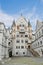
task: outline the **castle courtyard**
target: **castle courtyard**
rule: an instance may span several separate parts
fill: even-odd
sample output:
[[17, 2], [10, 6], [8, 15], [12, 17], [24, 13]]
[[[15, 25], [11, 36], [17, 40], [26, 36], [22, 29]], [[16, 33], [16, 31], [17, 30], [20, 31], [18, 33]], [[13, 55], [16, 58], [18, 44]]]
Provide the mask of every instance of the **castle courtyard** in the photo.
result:
[[11, 57], [13, 58], [3, 59], [0, 63], [0, 65], [43, 65], [43, 57], [39, 58], [40, 57]]

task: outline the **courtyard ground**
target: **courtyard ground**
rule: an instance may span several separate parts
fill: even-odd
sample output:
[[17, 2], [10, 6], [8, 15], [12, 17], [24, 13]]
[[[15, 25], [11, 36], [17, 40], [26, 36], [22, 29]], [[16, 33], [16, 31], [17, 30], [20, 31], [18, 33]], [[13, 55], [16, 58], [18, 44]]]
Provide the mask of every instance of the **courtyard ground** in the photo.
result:
[[0, 65], [43, 65], [43, 57], [39, 58], [35, 57], [11, 57], [13, 58], [3, 59], [0, 63], [3, 63], [1, 64]]

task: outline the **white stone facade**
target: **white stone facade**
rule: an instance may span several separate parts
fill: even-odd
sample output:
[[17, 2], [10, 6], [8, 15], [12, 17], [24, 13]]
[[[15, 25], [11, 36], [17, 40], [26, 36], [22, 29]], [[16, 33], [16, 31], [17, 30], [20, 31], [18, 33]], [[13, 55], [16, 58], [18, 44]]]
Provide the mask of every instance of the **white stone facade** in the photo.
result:
[[[30, 52], [28, 47], [31, 45], [32, 49], [33, 49], [38, 52], [40, 56], [43, 56], [43, 22], [41, 22], [37, 21], [35, 33], [35, 35], [33, 31], [32, 33], [32, 27], [30, 23], [30, 21], [28, 21], [22, 16], [21, 15], [19, 19], [16, 20], [18, 21], [13, 21], [13, 23], [10, 29], [9, 27], [8, 29], [4, 27], [6, 26], [1, 22], [0, 23], [0, 59], [5, 58], [7, 58], [13, 56], [32, 56], [32, 53]], [[28, 48], [28, 49], [27, 50], [27, 48]]]
[[[12, 49], [12, 54], [13, 56], [27, 56], [28, 55], [28, 56], [31, 56], [32, 55], [27, 53], [28, 52], [26, 46], [27, 46], [27, 43], [30, 43], [31, 44], [30, 36], [32, 38], [32, 27], [29, 24], [30, 24], [30, 22], [27, 22], [27, 20], [22, 16], [17, 21], [16, 23], [14, 22], [12, 26], [12, 34], [15, 37], [13, 38], [13, 49]], [[29, 23], [29, 24], [28, 24]], [[29, 25], [29, 26], [28, 26]], [[29, 30], [30, 30], [30, 31]]]
[[43, 22], [37, 21], [36, 27], [35, 38], [34, 42], [32, 42], [32, 48], [39, 53], [40, 56], [43, 56]]
[[[9, 39], [7, 31], [4, 24], [0, 22], [0, 59], [4, 58], [8, 58], [9, 57], [8, 52], [9, 47], [8, 46], [8, 41], [9, 43], [8, 37]], [[8, 31], [9, 31], [9, 30], [8, 29]]]

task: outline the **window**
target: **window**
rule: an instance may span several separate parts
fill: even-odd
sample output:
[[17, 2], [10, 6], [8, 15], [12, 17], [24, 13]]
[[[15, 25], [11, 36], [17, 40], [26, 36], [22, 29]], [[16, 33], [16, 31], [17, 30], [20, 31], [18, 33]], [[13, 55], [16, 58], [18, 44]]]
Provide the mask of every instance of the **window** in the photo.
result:
[[21, 31], [24, 31], [24, 29], [21, 29]]
[[21, 41], [17, 40], [16, 42], [19, 43]]
[[16, 49], [20, 49], [20, 46], [16, 46]]
[[24, 47], [25, 46], [21, 46], [22, 50]]
[[10, 42], [7, 44], [10, 45]]
[[20, 24], [20, 27], [24, 27], [25, 26]]
[[23, 37], [23, 35], [20, 36]]
[[25, 37], [28, 37], [28, 35], [25, 35]]
[[23, 40], [20, 41], [23, 43]]
[[12, 43], [12, 40], [11, 41]]
[[39, 42], [42, 44], [42, 41]]
[[39, 35], [40, 37], [40, 33], [39, 31]]
[[19, 37], [19, 35], [16, 36]]
[[28, 40], [25, 40], [25, 43], [28, 43]]
[[38, 44], [39, 46], [39, 41]]
[[18, 52], [15, 53], [18, 54]]
[[22, 53], [25, 54], [25, 52]]
[[23, 27], [25, 26], [23, 25], [22, 25]]

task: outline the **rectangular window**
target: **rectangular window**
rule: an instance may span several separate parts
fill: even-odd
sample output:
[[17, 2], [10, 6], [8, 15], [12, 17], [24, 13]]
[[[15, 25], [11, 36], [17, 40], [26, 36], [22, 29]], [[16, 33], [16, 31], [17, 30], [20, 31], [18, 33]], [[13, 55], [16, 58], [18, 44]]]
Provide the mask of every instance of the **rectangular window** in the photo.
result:
[[28, 43], [28, 40], [25, 40], [25, 43]]
[[16, 42], [19, 43], [21, 41], [17, 40]]
[[24, 47], [25, 46], [21, 46], [22, 50]]
[[28, 35], [25, 35], [25, 37], [28, 37]]
[[42, 44], [42, 41], [39, 42]]
[[16, 46], [16, 49], [20, 49], [20, 46]]
[[19, 37], [19, 35], [16, 36]]
[[20, 41], [23, 43], [23, 40]]
[[24, 27], [25, 26], [20, 24], [20, 27]]
[[23, 35], [20, 36], [23, 37]]
[[39, 46], [39, 41], [38, 44]]

